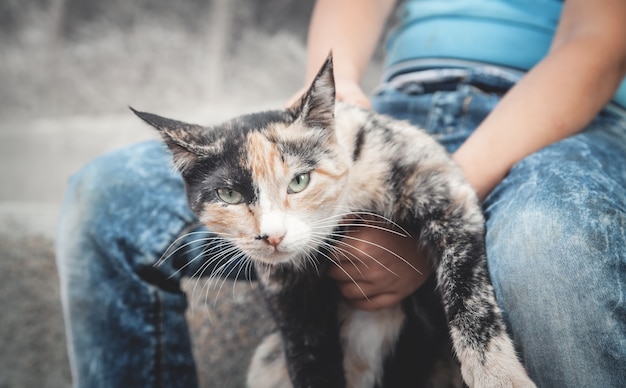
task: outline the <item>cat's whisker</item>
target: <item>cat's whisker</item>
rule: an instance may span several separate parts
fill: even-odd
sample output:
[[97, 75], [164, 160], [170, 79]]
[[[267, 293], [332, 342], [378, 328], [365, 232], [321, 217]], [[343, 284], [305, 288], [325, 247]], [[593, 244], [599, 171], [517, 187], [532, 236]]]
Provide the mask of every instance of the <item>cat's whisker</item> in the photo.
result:
[[[337, 240], [336, 243], [341, 244], [352, 249], [357, 251], [373, 261], [373, 262], [377, 264], [390, 273], [397, 277], [401, 276], [386, 266], [381, 262], [373, 256], [364, 251], [353, 246], [341, 240]], [[360, 258], [354, 254], [348, 251], [344, 248], [341, 248], [337, 246], [332, 247], [338, 250], [341, 250], [351, 255], [361, 263], [364, 267], [369, 268], [369, 266]], [[354, 239], [359, 240], [364, 242], [369, 243], [367, 240]], [[351, 263], [356, 266], [352, 261]], [[374, 243], [370, 245], [375, 245]], [[401, 257], [400, 259], [404, 261]], [[394, 255], [398, 257], [398, 255]], [[418, 273], [422, 273], [418, 271]]]
[[[359, 267], [353, 259], [354, 259], [360, 263], [366, 268], [370, 267], [360, 258], [353, 253], [346, 250], [346, 249], [339, 247], [335, 245], [327, 244], [331, 247], [330, 249], [345, 258], [358, 272], [362, 279], [367, 279]], [[392, 274], [394, 272], [390, 271]]]
[[[364, 222], [350, 222], [350, 217], [354, 218], [354, 213], [348, 213], [344, 214], [340, 214], [339, 217], [331, 217], [315, 222], [312, 226], [313, 229], [317, 229], [340, 226], [347, 227], [369, 227], [386, 231], [404, 237], [410, 237], [411, 235], [408, 231], [396, 223], [386, 217], [380, 216], [381, 220], [375, 220], [358, 217], [364, 220]], [[365, 214], [370, 215], [370, 213], [366, 213]], [[372, 213], [371, 216], [376, 215]]]
[[[217, 301], [224, 285], [230, 276], [237, 267], [232, 267], [228, 272], [228, 273], [220, 275], [222, 279], [221, 284], [217, 291], [215, 298], [214, 304], [214, 308], [217, 304]], [[234, 261], [241, 259], [244, 256], [241, 254], [230, 259], [226, 264], [226, 266]], [[239, 268], [236, 275], [235, 274], [235, 279], [237, 279], [241, 270], [241, 268]], [[233, 281], [233, 299], [234, 297], [234, 283]], [[224, 271], [227, 268], [225, 267]]]
[[248, 279], [248, 284], [249, 282], [250, 287], [254, 287], [252, 278], [252, 274], [254, 270], [254, 265], [253, 261], [247, 258], [245, 258], [244, 269], [244, 273]]
[[[392, 226], [401, 232], [389, 228], [386, 230], [408, 237], [412, 235], [399, 224], [390, 218], [376, 213], [364, 211], [350, 211], [350, 209], [346, 208], [344, 213], [338, 214], [327, 219], [339, 217], [349, 219], [350, 217], [354, 218], [355, 217], [361, 219], [366, 223], [359, 223], [351, 226], [367, 226], [368, 224], [375, 223], [387, 224]], [[321, 223], [325, 220], [320, 220]]]
[[[348, 251], [345, 249], [332, 244], [324, 238], [314, 238], [313, 242], [318, 248], [323, 247], [342, 256], [353, 265], [358, 272], [362, 279], [366, 279], [363, 273], [360, 269], [358, 265], [350, 258], [350, 256], [360, 262], [364, 267], [368, 268], [368, 265], [361, 259], [353, 253]], [[318, 262], [313, 254], [309, 252], [310, 259], [317, 269]], [[327, 254], [325, 254], [318, 249], [315, 249], [314, 251], [334, 262]], [[394, 272], [380, 263], [381, 266], [391, 273], [397, 276]], [[363, 251], [359, 251], [367, 256], [369, 256], [372, 260], [377, 261], [372, 257]], [[340, 265], [339, 260], [334, 264]], [[349, 244], [344, 243], [345, 246]], [[355, 280], [351, 278], [353, 281]], [[343, 268], [340, 269], [344, 270]]]
[[[176, 276], [182, 272], [183, 270], [189, 266], [195, 261], [199, 259], [204, 256], [205, 256], [208, 243], [199, 247], [203, 248], [201, 249], [203, 250], [191, 259], [186, 262], [182, 267], [178, 268], [175, 272], [168, 276], [168, 280]], [[195, 274], [190, 277], [192, 280], [195, 275]]]
[[[342, 235], [330, 233], [332, 234], [313, 233], [311, 235], [313, 243], [318, 247], [326, 247], [330, 251], [341, 251], [350, 254], [362, 264], [366, 269], [369, 266], [362, 260], [355, 255], [349, 252], [345, 249], [338, 246], [335, 244], [341, 244], [345, 246], [351, 246], [344, 242], [339, 239], [335, 239], [331, 241], [326, 238], [328, 236], [335, 237], [339, 237]], [[353, 248], [357, 250], [365, 256], [369, 256], [366, 252]]]
[[[196, 281], [193, 288], [192, 293], [192, 297], [195, 296], [198, 284], [201, 278], [204, 277], [204, 273], [216, 262], [221, 262], [233, 252], [237, 251], [236, 247], [231, 246], [221, 251], [216, 255], [206, 262], [191, 276], [196, 277]], [[227, 262], [214, 267], [208, 277], [207, 282], [203, 286], [200, 291], [206, 286], [210, 284], [219, 274], [221, 268], [226, 266], [230, 259], [225, 261]]]
[[[197, 288], [200, 281], [204, 276], [204, 272], [211, 266], [214, 260], [210, 260], [212, 261], [208, 261], [201, 266], [196, 272], [192, 278], [196, 277], [195, 278], [195, 280], [194, 285], [192, 291], [192, 298], [194, 298], [195, 299]], [[207, 282], [211, 282], [211, 278], [209, 275]]]
[[207, 234], [207, 232], [201, 231], [196, 232], [190, 232], [183, 235], [179, 237], [173, 242], [167, 248], [164, 253], [153, 265], [155, 267], [162, 265], [172, 256], [181, 250], [199, 241], [207, 241], [211, 239], [221, 239], [221, 237], [215, 236], [208, 237], [200, 239], [193, 240], [177, 247], [176, 249], [172, 250], [170, 249], [174, 246], [180, 241], [185, 238], [192, 235], [197, 234]]
[[423, 274], [420, 270], [418, 270], [415, 266], [405, 259], [399, 255], [385, 247], [367, 240], [358, 238], [351, 236], [343, 235], [335, 233], [332, 233], [329, 235], [341, 238], [335, 242], [350, 247], [353, 249], [358, 251], [382, 267], [395, 276], [399, 277], [399, 275], [397, 274], [371, 255], [367, 253], [360, 249], [356, 248], [348, 243], [347, 243], [341, 239], [347, 239], [351, 240], [365, 243], [385, 251], [391, 254], [406, 264], [418, 273]]
[[[411, 237], [411, 235], [400, 232], [395, 230], [388, 227], [376, 225], [369, 223], [341, 223], [336, 226], [349, 227], [364, 227], [389, 232], [393, 234], [397, 235], [401, 237]], [[312, 228], [314, 230], [317, 228], [323, 228], [329, 225], [313, 225]], [[349, 229], [346, 233], [350, 233]]]
[[[211, 288], [216, 287], [220, 280], [222, 280], [222, 283], [219, 287], [216, 299], [219, 294], [222, 287], [227, 278], [230, 276], [237, 266], [231, 266], [231, 264], [237, 261], [245, 259], [245, 255], [237, 250], [233, 250], [236, 253], [218, 267], [214, 269], [209, 278], [211, 281], [215, 281], [213, 287], [207, 283], [207, 295]], [[238, 271], [235, 277], [235, 281], [238, 278], [241, 271], [241, 267], [239, 267]]]
[[[198, 280], [203, 276], [205, 269], [212, 265], [212, 263], [216, 260], [214, 256], [210, 256], [207, 260], [203, 262], [199, 268], [192, 274], [189, 277], [190, 280], [195, 280], [194, 286], [192, 290], [191, 298], [194, 299], [195, 297], [195, 291]], [[208, 242], [200, 247], [202, 251], [194, 257], [194, 258], [190, 260], [182, 267], [175, 273], [177, 273], [181, 271], [185, 268], [190, 265], [196, 260], [207, 255], [211, 251], [217, 247], [213, 247], [212, 249], [206, 249], [210, 246]]]
[[196, 278], [192, 289], [191, 297], [192, 299], [196, 299], [196, 293], [198, 284], [203, 276], [207, 268], [209, 268], [214, 260], [212, 258], [212, 260], [205, 262], [196, 272], [191, 278], [192, 279]]
[[[364, 275], [360, 269], [356, 264], [350, 257], [351, 256], [359, 262], [366, 268], [370, 268], [364, 261], [354, 254], [345, 249], [332, 244], [325, 239], [315, 239], [313, 242], [317, 244], [320, 247], [325, 247], [329, 249], [329, 251], [335, 252], [343, 257], [351, 263], [360, 274], [362, 278], [365, 278]], [[347, 246], [348, 244], [343, 243]], [[338, 243], [340, 241], [335, 241]]]
[[307, 263], [312, 267], [315, 269], [317, 275], [321, 277], [321, 274], [319, 270], [319, 263], [312, 251], [310, 251], [305, 254], [303, 258], [305, 259], [305, 268]]
[[336, 213], [330, 216], [317, 220], [317, 222], [324, 222], [332, 220], [340, 220], [354, 213], [347, 211], [345, 212], [341, 213]]
[[[356, 238], [352, 236], [345, 235], [343, 239], [350, 239], [356, 241], [363, 242], [383, 250], [386, 252], [391, 254], [406, 264], [414, 270], [421, 275], [424, 274], [419, 270], [410, 262], [391, 250], [379, 244], [377, 244], [367, 240]], [[382, 264], [377, 260], [375, 259], [373, 260], [385, 268], [387, 268]]]
[[216, 260], [219, 260], [219, 265], [215, 266], [214, 267], [208, 277], [208, 278], [212, 280], [222, 276], [229, 264], [239, 256], [239, 251], [235, 246], [231, 246], [222, 251], [217, 257], [216, 255]]
[[[246, 272], [249, 271], [250, 260], [244, 255], [242, 255], [237, 259], [239, 260], [243, 260], [243, 264], [239, 266], [237, 274], [235, 276], [235, 281], [233, 281], [232, 290], [232, 296], [234, 300], [235, 298], [235, 289], [236, 283], [242, 273], [244, 274], [244, 277], [246, 277]], [[252, 282], [249, 280], [249, 284], [252, 285]], [[250, 276], [247, 276], [247, 278], [250, 279]]]
[[[200, 253], [195, 256], [190, 260], [189, 260], [172, 274], [168, 278], [168, 279], [173, 277], [177, 275], [191, 265], [194, 261], [199, 259], [212, 251], [220, 251], [223, 239], [216, 237], [210, 237], [212, 238], [198, 239], [193, 241], [187, 244], [199, 243], [198, 242], [204, 241], [204, 243], [198, 247], [202, 249]], [[212, 241], [218, 241], [218, 246], [211, 247], [211, 249], [207, 249]]]
[[358, 283], [340, 264], [328, 255], [323, 252], [319, 251], [318, 252], [319, 254], [325, 257], [332, 263], [340, 269], [350, 280], [358, 289], [366, 300], [369, 301], [369, 297], [367, 295]]
[[[193, 234], [201, 233], [205, 233], [203, 232], [189, 232], [181, 235], [172, 242], [169, 245], [162, 256], [152, 265], [155, 267], [162, 265], [164, 261], [166, 261], [171, 255], [175, 253], [180, 249], [187, 245], [187, 244], [177, 248], [177, 249], [172, 252], [170, 252], [171, 248], [176, 245], [180, 241], [185, 238]], [[170, 253], [166, 256], [167, 255], [165, 254], [169, 252]]]

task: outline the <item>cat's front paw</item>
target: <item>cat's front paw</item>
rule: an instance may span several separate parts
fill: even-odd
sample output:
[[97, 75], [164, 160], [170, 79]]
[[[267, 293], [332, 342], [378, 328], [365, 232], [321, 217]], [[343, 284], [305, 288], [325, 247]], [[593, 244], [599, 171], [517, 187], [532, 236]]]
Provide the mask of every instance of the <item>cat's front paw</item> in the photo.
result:
[[523, 368], [522, 367], [505, 370], [495, 370], [492, 368], [481, 370], [463, 370], [466, 368], [462, 368], [462, 375], [467, 385], [472, 388], [535, 388], [536, 386], [528, 376]]
[[493, 339], [489, 348], [481, 357], [470, 351], [461, 357], [461, 371], [464, 380], [469, 387], [484, 388], [532, 388], [536, 386], [529, 377], [527, 373], [515, 354], [511, 341], [505, 337]]

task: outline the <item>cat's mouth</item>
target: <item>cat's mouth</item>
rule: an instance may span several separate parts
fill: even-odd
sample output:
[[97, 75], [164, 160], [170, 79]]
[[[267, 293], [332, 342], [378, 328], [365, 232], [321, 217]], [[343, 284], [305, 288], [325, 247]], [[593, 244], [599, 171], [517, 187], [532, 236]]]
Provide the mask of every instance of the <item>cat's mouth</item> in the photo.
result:
[[282, 264], [287, 263], [293, 261], [294, 255], [285, 253], [278, 252], [271, 255], [258, 255], [250, 256], [253, 260], [264, 264], [273, 265]]
[[253, 252], [249, 252], [248, 255], [252, 260], [265, 264], [270, 265], [275, 265], [289, 263], [295, 261], [299, 255], [291, 250], [286, 250], [279, 246], [261, 250], [256, 250]]

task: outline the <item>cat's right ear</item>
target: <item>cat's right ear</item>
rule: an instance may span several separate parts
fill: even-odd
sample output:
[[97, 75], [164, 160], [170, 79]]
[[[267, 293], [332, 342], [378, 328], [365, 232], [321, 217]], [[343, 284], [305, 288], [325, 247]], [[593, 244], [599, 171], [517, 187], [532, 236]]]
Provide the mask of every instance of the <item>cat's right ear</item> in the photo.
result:
[[219, 151], [221, 144], [220, 142], [207, 143], [207, 133], [210, 129], [198, 125], [190, 124], [170, 119], [146, 112], [141, 112], [129, 107], [131, 111], [144, 121], [159, 131], [162, 138], [172, 154], [174, 164], [179, 171], [183, 173], [193, 166], [198, 159], [206, 157]]
[[303, 95], [301, 99], [297, 102], [289, 109], [296, 113], [299, 118], [308, 126], [318, 128], [330, 129], [334, 128], [335, 94], [335, 88], [332, 53], [330, 53], [325, 62], [314, 79], [307, 92]]

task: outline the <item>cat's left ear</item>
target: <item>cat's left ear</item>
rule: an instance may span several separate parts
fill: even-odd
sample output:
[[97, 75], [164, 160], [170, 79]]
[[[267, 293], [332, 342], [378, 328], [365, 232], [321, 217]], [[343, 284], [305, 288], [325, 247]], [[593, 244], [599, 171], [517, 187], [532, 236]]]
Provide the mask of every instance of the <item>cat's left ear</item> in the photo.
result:
[[314, 79], [310, 87], [306, 93], [291, 109], [298, 113], [298, 118], [304, 122], [308, 127], [327, 128], [329, 129], [334, 127], [335, 95], [335, 88], [332, 53], [331, 53]]

